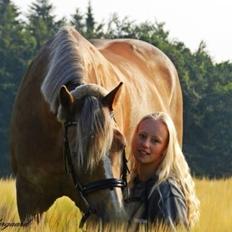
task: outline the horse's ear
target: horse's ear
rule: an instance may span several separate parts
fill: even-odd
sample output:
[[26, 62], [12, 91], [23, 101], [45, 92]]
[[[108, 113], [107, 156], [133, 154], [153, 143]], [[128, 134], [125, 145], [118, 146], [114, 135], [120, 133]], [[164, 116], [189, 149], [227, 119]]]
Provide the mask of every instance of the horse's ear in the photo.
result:
[[117, 101], [119, 97], [121, 90], [120, 92], [121, 88], [121, 87], [123, 83], [124, 82], [120, 82], [118, 86], [116, 87], [102, 99], [102, 103], [103, 105], [108, 107], [111, 111], [113, 110], [113, 106]]
[[65, 85], [62, 85], [61, 90], [60, 88], [60, 93], [59, 98], [60, 96], [60, 102], [62, 106], [66, 109], [69, 109], [72, 104], [74, 100], [73, 97]]

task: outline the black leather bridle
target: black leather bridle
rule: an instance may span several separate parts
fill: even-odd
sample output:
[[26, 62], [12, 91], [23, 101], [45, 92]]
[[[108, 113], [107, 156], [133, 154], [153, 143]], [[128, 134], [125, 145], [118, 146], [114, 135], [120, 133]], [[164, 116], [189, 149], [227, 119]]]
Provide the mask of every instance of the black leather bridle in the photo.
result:
[[99, 180], [97, 181], [91, 182], [87, 184], [82, 184], [77, 180], [77, 176], [75, 172], [74, 167], [72, 160], [71, 154], [68, 137], [68, 129], [72, 126], [76, 126], [78, 122], [74, 122], [73, 121], [69, 122], [64, 123], [64, 153], [65, 167], [66, 173], [70, 173], [74, 184], [75, 188], [78, 192], [85, 205], [86, 209], [80, 223], [80, 228], [82, 228], [87, 219], [90, 215], [91, 214], [96, 214], [96, 209], [92, 208], [88, 200], [87, 199], [87, 194], [100, 190], [107, 189], [111, 189], [111, 190], [116, 187], [118, 187], [122, 189], [127, 187], [127, 173], [129, 172], [127, 164], [127, 161], [125, 153], [125, 148], [123, 149], [122, 156], [121, 175], [121, 179], [112, 178]]

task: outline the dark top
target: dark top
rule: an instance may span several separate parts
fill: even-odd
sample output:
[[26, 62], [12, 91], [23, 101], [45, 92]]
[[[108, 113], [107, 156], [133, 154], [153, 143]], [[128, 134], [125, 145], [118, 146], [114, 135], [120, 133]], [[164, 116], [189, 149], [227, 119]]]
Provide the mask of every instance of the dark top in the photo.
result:
[[168, 179], [162, 182], [157, 186], [153, 188], [156, 184], [157, 178], [151, 178], [145, 182], [139, 181], [138, 178], [135, 178], [132, 188], [129, 188], [129, 196], [125, 199], [127, 211], [132, 222], [147, 223], [147, 222], [154, 223], [163, 223], [169, 226], [175, 230], [176, 225], [183, 225], [188, 229], [187, 209], [185, 199], [183, 194], [176, 182], [172, 179]]

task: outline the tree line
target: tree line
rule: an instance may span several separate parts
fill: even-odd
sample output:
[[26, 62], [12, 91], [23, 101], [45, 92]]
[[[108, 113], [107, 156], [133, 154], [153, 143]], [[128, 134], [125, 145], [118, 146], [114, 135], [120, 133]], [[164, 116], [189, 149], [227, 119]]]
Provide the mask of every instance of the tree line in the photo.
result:
[[158, 22], [150, 22], [136, 23], [127, 17], [120, 19], [116, 13], [111, 16], [107, 22], [96, 22], [90, 2], [84, 14], [77, 8], [74, 14], [68, 20], [64, 18], [57, 20], [55, 14], [53, 13], [54, 7], [48, 0], [36, 0], [31, 4], [26, 17], [22, 18], [22, 14], [16, 5], [10, 0], [0, 0], [0, 176], [5, 176], [11, 174], [9, 152], [9, 127], [12, 108], [15, 97], [20, 83], [31, 61], [43, 44], [53, 36], [59, 29], [63, 25], [73, 25], [82, 35], [88, 39], [93, 38], [104, 38], [108, 39], [119, 38], [133, 38], [146, 41], [161, 49], [173, 62], [177, 68], [183, 92], [184, 106], [184, 124], [183, 149], [192, 171], [195, 176], [222, 177], [232, 176], [232, 161], [231, 157], [232, 149], [232, 103], [232, 64], [229, 60], [219, 63], [215, 63], [207, 52], [207, 47], [205, 43], [201, 42], [197, 50], [193, 52], [182, 42], [170, 39], [170, 34], [165, 28], [165, 24]]

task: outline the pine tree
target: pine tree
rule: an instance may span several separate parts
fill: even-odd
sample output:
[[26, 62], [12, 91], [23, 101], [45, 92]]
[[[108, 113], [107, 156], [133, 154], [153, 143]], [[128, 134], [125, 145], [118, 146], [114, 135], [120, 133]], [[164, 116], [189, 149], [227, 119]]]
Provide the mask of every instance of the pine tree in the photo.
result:
[[103, 33], [103, 28], [104, 24], [102, 23], [96, 23], [94, 17], [92, 8], [91, 3], [89, 0], [85, 22], [85, 34], [84, 32], [85, 37], [89, 39], [94, 38], [99, 38], [103, 37], [104, 31]]
[[85, 32], [85, 25], [83, 21], [84, 20], [84, 16], [81, 14], [79, 9], [77, 8], [75, 13], [76, 14], [72, 15], [71, 21], [71, 25], [73, 25], [76, 29], [76, 30], [82, 34], [86, 33]]
[[9, 130], [9, 123], [11, 112], [12, 105], [14, 100], [19, 83], [22, 77], [31, 54], [29, 47], [30, 47], [30, 39], [25, 31], [23, 22], [19, 20], [20, 13], [15, 5], [9, 0], [1, 0], [0, 3], [0, 68], [0, 155], [0, 176], [7, 173], [9, 170], [8, 154], [9, 154], [8, 148]]
[[92, 38], [94, 37], [95, 21], [94, 19], [92, 7], [90, 2], [90, 0], [87, 8], [86, 23], [86, 35], [88, 38]]
[[36, 0], [36, 2], [32, 3], [28, 17], [29, 21], [29, 23], [28, 27], [32, 36], [34, 37], [36, 44], [36, 50], [38, 50], [46, 41], [52, 37], [65, 22], [65, 20], [64, 19], [57, 21], [55, 19], [55, 15], [52, 14], [53, 9], [54, 9], [53, 5], [49, 3], [49, 0]]

